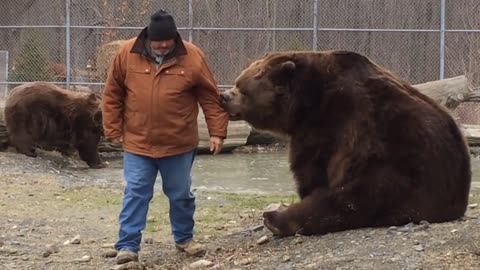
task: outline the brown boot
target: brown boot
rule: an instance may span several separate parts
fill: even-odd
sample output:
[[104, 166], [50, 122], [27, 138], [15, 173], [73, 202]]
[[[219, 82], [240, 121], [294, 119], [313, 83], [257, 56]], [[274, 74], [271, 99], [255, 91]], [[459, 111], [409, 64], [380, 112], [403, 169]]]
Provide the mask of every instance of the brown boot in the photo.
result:
[[182, 244], [176, 244], [176, 248], [181, 251], [186, 252], [187, 254], [191, 256], [195, 256], [199, 257], [205, 255], [206, 251], [206, 250], [205, 246], [201, 244], [194, 241], [194, 240], [190, 240]]
[[138, 261], [138, 254], [135, 252], [128, 250], [120, 250], [117, 254], [116, 258], [117, 264], [124, 264], [133, 261]]

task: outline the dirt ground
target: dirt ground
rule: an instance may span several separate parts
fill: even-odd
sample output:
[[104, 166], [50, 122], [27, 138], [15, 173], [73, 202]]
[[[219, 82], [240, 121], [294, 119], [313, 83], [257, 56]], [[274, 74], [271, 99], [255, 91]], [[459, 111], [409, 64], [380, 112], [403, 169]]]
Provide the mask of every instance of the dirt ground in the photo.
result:
[[[471, 191], [470, 206], [463, 220], [440, 224], [408, 224], [402, 227], [354, 230], [312, 237], [297, 236], [285, 238], [273, 238], [270, 232], [262, 226], [261, 212], [268, 204], [276, 202], [291, 203], [298, 199], [294, 196], [265, 196], [204, 192], [196, 191], [197, 199], [196, 230], [197, 239], [208, 247], [208, 253], [202, 258], [191, 258], [175, 250], [169, 231], [167, 207], [167, 202], [162, 194], [156, 194], [151, 205], [148, 222], [141, 253], [141, 266], [133, 264], [131, 269], [192, 269], [204, 259], [209, 266], [197, 267], [203, 269], [378, 269], [480, 269], [480, 222], [479, 191]], [[116, 238], [118, 228], [117, 219], [120, 208], [123, 189], [123, 180], [105, 183], [86, 173], [88, 169], [78, 160], [64, 158], [59, 155], [43, 152], [36, 160], [11, 152], [0, 152], [0, 264], [0, 269], [117, 269], [114, 258], [106, 258]], [[268, 237], [266, 243], [257, 243], [264, 236]]]

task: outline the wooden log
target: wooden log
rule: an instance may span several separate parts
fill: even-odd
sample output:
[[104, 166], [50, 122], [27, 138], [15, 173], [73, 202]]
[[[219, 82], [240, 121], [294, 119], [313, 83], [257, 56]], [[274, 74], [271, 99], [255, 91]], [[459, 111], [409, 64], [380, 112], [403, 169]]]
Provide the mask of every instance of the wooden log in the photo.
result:
[[452, 110], [456, 108], [462, 102], [466, 100], [470, 91], [468, 85], [468, 81], [465, 75], [454, 77], [441, 80], [432, 81], [420, 84], [414, 85], [413, 86], [422, 93], [428, 96], [438, 103], [443, 105]]
[[463, 133], [466, 138], [469, 145], [472, 146], [480, 146], [480, 125], [472, 125], [462, 124], [461, 127], [461, 129]]
[[475, 90], [477, 91], [473, 91], [468, 94], [465, 99], [467, 100], [465, 101], [472, 102], [480, 102], [480, 90]]
[[[251, 131], [250, 125], [244, 121], [230, 121], [228, 127], [227, 134], [227, 138], [224, 142], [223, 151], [226, 152], [230, 151], [239, 146], [245, 145], [248, 137]], [[199, 138], [199, 145], [198, 149], [199, 153], [209, 152], [210, 144], [210, 139], [203, 112], [199, 110], [198, 122]]]

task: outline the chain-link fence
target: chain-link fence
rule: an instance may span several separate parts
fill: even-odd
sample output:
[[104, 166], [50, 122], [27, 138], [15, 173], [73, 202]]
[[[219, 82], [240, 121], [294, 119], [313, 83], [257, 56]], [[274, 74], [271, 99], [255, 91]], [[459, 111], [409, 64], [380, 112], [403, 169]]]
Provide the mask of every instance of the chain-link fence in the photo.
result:
[[192, 42], [204, 50], [219, 85], [227, 87], [232, 84], [238, 73], [252, 61], [270, 51], [281, 50], [309, 50], [346, 49], [363, 53], [376, 62], [392, 70], [413, 84], [465, 74], [474, 86], [480, 85], [480, 0], [351, 0], [347, 1], [331, 0], [251, 0], [247, 1], [231, 0], [73, 0], [3, 0], [0, 4], [0, 95], [5, 94], [8, 88], [27, 81], [40, 80], [52, 81], [68, 88], [86, 86], [101, 91], [111, 59], [122, 40], [135, 37], [148, 23], [150, 14], [161, 8], [173, 13], [183, 38]]

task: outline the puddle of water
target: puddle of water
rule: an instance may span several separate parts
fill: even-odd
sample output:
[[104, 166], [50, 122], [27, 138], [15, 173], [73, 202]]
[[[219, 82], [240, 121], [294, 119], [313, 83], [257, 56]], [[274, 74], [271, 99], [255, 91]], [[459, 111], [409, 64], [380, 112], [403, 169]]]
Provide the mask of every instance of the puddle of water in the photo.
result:
[[[200, 190], [226, 191], [240, 193], [281, 193], [283, 194], [295, 192], [295, 187], [292, 175], [289, 169], [288, 160], [288, 155], [286, 151], [278, 151], [278, 152], [251, 154], [236, 153], [234, 154], [222, 154], [217, 156], [207, 155], [198, 155], [194, 163], [192, 171], [193, 184], [193, 188]], [[108, 168], [99, 170], [82, 170], [82, 175], [87, 178], [92, 179], [96, 184], [115, 185], [124, 185], [122, 166], [122, 159], [110, 160]], [[472, 188], [476, 189], [480, 189], [480, 158], [472, 158], [472, 167], [473, 179]], [[156, 188], [160, 190], [161, 185], [157, 184]], [[78, 175], [78, 172], [72, 172], [72, 175]], [[157, 183], [161, 181], [160, 175]]]
[[288, 158], [287, 152], [283, 151], [278, 152], [251, 154], [243, 154], [239, 153], [220, 155], [218, 156], [204, 155], [197, 156], [192, 172], [193, 184], [198, 189], [229, 191], [255, 193], [287, 193], [295, 191], [295, 187], [292, 174], [289, 169]]

